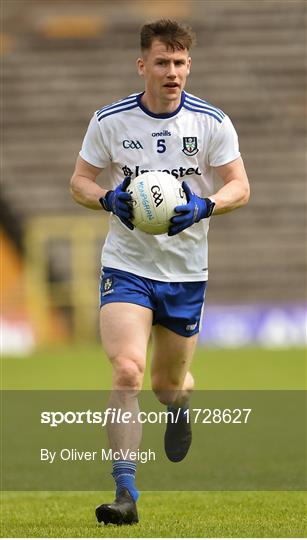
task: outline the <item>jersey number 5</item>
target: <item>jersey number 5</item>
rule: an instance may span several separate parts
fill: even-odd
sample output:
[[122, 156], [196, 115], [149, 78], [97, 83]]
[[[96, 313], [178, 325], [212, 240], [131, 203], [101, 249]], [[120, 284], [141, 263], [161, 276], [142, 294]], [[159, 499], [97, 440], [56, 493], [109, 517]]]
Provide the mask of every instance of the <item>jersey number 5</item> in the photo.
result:
[[163, 153], [167, 150], [166, 149], [165, 139], [158, 139], [157, 142], [157, 152], [159, 153]]

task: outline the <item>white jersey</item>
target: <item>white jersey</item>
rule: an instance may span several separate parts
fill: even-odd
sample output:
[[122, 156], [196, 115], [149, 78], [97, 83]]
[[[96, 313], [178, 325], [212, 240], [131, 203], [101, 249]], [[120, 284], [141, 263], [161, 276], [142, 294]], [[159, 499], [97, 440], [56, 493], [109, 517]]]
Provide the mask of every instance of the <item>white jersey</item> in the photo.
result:
[[[126, 176], [134, 177], [151, 170], [159, 170], [172, 174], [181, 181], [185, 180], [196, 194], [202, 197], [208, 197], [214, 193], [214, 167], [229, 163], [240, 156], [237, 134], [228, 116], [212, 105], [183, 91], [180, 105], [177, 110], [170, 114], [155, 114], [146, 109], [141, 101], [142, 94], [134, 94], [113, 104], [96, 111], [90, 123], [79, 155], [86, 161], [99, 168], [110, 166], [110, 184], [113, 190]], [[135, 229], [131, 232], [115, 215], [111, 214], [109, 231], [102, 253], [102, 265], [122, 270], [155, 280], [175, 282], [200, 281], [208, 280], [208, 263], [207, 236], [209, 225], [209, 218], [203, 219], [177, 235], [170, 237], [166, 234], [153, 236]]]

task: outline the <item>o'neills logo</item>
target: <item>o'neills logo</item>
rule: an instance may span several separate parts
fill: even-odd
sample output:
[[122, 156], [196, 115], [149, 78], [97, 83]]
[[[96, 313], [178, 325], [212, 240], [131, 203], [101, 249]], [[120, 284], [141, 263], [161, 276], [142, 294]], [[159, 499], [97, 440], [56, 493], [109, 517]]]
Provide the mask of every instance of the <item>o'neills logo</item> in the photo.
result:
[[134, 171], [129, 167], [125, 165], [122, 169], [125, 176], [136, 177], [147, 172], [153, 172], [157, 171], [166, 173], [171, 174], [176, 178], [180, 178], [191, 175], [201, 175], [202, 173], [199, 168], [189, 167], [188, 168], [182, 167], [171, 169], [143, 169], [142, 166], [136, 165]]
[[160, 137], [171, 136], [171, 132], [168, 130], [163, 130], [159, 132], [154, 132], [152, 133], [152, 137], [158, 137], [158, 136]]

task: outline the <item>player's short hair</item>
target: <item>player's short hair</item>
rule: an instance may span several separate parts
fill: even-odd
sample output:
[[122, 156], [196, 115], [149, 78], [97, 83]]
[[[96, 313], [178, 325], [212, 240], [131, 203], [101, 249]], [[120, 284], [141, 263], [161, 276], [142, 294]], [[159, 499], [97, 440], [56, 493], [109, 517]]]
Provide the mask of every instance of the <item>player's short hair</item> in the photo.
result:
[[140, 34], [140, 46], [142, 52], [150, 48], [154, 39], [158, 39], [168, 47], [174, 51], [177, 50], [183, 50], [185, 49], [190, 50], [191, 47], [196, 44], [196, 38], [195, 34], [190, 26], [178, 22], [170, 19], [160, 19], [156, 21], [142, 26]]

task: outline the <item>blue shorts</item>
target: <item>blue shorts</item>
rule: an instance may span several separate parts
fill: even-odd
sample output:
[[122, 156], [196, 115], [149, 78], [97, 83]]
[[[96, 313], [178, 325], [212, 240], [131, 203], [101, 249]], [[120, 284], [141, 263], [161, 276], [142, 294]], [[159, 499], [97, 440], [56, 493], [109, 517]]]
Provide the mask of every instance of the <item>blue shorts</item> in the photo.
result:
[[114, 302], [125, 302], [135, 304], [149, 308], [153, 311], [153, 324], [159, 324], [171, 330], [180, 335], [187, 337], [191, 336], [199, 332], [207, 282], [206, 281], [194, 282], [164, 282], [141, 277], [131, 273], [116, 269], [104, 267], [103, 269], [100, 287], [100, 306]]

